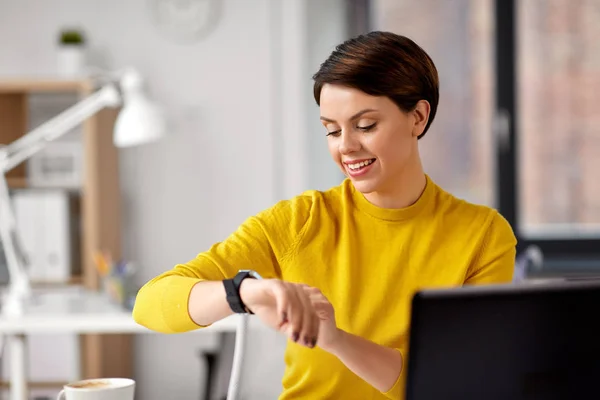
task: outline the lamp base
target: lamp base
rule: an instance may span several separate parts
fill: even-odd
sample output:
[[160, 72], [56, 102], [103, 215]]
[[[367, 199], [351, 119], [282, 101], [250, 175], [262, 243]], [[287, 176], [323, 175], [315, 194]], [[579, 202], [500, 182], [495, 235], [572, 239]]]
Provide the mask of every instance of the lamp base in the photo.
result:
[[1, 313], [5, 315], [20, 315], [24, 313], [26, 304], [30, 301], [32, 294], [30, 283], [27, 278], [21, 278], [10, 282], [6, 295], [1, 306]]

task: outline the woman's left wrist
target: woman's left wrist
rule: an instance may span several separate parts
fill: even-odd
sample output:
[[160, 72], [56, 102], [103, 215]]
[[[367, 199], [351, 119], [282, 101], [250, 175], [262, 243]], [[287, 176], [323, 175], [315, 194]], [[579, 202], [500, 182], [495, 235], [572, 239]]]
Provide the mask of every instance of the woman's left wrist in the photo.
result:
[[339, 328], [336, 328], [336, 333], [334, 338], [330, 342], [319, 347], [328, 352], [332, 354], [337, 356], [337, 355], [344, 347], [346, 342], [347, 332]]

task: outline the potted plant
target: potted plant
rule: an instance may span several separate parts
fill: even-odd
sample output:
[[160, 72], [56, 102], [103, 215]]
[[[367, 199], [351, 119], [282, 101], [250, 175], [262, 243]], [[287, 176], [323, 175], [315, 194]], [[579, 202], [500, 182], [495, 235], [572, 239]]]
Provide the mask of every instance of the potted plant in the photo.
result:
[[58, 47], [58, 71], [60, 75], [67, 76], [75, 76], [83, 74], [86, 62], [85, 51], [86, 40], [82, 31], [78, 29], [70, 29], [63, 29], [60, 33]]

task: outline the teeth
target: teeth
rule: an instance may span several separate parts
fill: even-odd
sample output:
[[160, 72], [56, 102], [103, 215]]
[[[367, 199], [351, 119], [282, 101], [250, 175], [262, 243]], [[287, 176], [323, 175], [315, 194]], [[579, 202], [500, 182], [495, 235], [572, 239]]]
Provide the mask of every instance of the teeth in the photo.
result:
[[352, 164], [348, 164], [348, 167], [353, 170], [359, 169], [372, 163], [374, 160], [370, 159], [372, 160], [363, 161], [359, 163]]

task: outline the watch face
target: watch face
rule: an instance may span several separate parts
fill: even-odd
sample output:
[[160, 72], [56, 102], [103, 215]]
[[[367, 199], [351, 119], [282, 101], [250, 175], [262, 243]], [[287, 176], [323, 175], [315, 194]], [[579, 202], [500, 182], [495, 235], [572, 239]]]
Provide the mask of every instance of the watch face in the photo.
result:
[[250, 270], [240, 270], [239, 273], [247, 273], [252, 277], [256, 279], [263, 279], [256, 271]]

